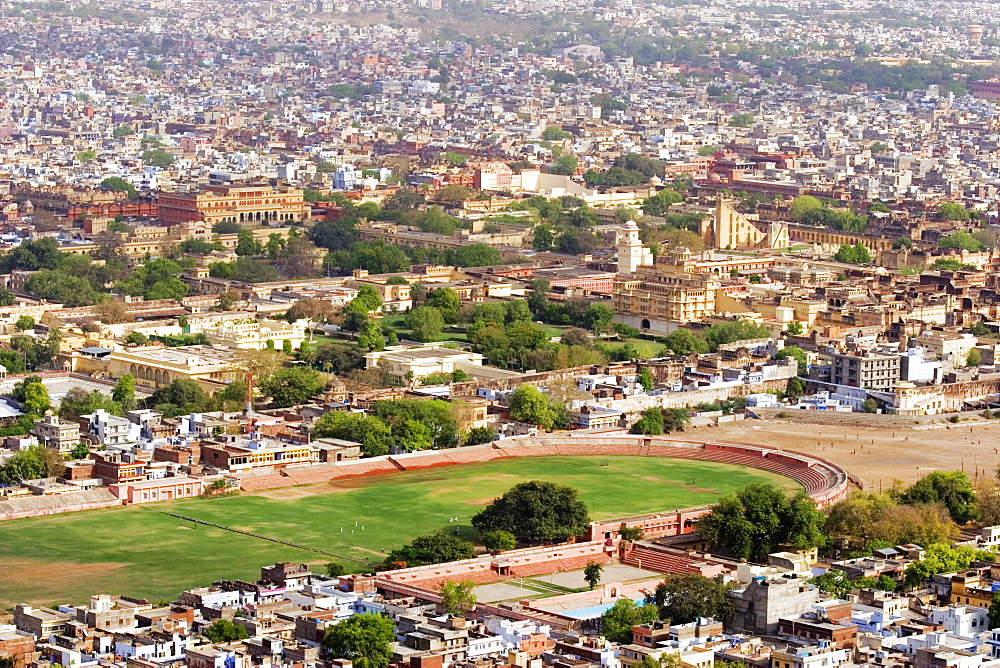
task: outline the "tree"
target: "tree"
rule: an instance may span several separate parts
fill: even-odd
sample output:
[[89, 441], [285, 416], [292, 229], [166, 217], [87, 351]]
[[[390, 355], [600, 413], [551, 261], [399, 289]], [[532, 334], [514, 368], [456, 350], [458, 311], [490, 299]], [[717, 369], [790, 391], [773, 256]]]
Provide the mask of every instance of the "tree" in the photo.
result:
[[654, 216], [665, 216], [672, 205], [680, 203], [684, 201], [685, 197], [672, 188], [665, 188], [642, 201], [642, 211], [645, 215]]
[[748, 320], [729, 321], [710, 326], [705, 331], [705, 338], [711, 350], [716, 351], [720, 345], [741, 341], [763, 339], [770, 338], [770, 333], [766, 327], [754, 323]]
[[792, 220], [799, 222], [805, 222], [812, 214], [824, 208], [819, 199], [809, 195], [800, 195], [795, 198], [790, 206], [789, 213]]
[[465, 615], [475, 608], [477, 600], [474, 590], [475, 582], [469, 580], [445, 582], [441, 590], [441, 605], [444, 611], [453, 616]]
[[686, 355], [692, 352], [701, 353], [707, 353], [709, 350], [709, 345], [705, 338], [696, 334], [690, 330], [685, 328], [679, 328], [661, 340], [672, 353], [678, 355]]
[[475, 198], [476, 192], [465, 186], [458, 184], [451, 184], [439, 190], [435, 198], [437, 201], [454, 203], [469, 200]]
[[[804, 327], [802, 323], [798, 321], [794, 320], [788, 323], [785, 330], [788, 335], [793, 336], [798, 336], [802, 335], [804, 331]], [[801, 368], [805, 369], [804, 364]]]
[[995, 591], [988, 612], [988, 616], [990, 625], [990, 629], [1000, 628], [1000, 591]]
[[560, 343], [569, 346], [578, 346], [589, 347], [594, 344], [587, 330], [577, 327], [572, 327], [565, 330], [560, 338]]
[[979, 367], [982, 363], [982, 359], [981, 354], [978, 349], [974, 348], [967, 353], [966, 362], [967, 366], [974, 367]]
[[742, 113], [738, 113], [733, 116], [730, 121], [730, 125], [734, 127], [746, 128], [751, 126], [755, 120], [753, 114], [744, 112]]
[[944, 250], [963, 250], [971, 252], [982, 252], [986, 250], [986, 246], [971, 234], [964, 231], [957, 231], [941, 238], [938, 243], [939, 247]]
[[549, 141], [559, 141], [565, 139], [571, 138], [572, 134], [563, 130], [558, 126], [547, 126], [542, 133], [542, 139]]
[[591, 561], [584, 567], [584, 578], [591, 590], [593, 590], [600, 582], [603, 570], [603, 566], [596, 562]]
[[547, 397], [535, 387], [527, 384], [523, 384], [514, 389], [508, 397], [508, 410], [512, 419], [541, 426], [546, 429], [551, 429], [555, 419], [555, 414]]
[[969, 212], [962, 205], [952, 202], [944, 202], [939, 206], [938, 215], [942, 220], [959, 221], [968, 221], [971, 217]]
[[935, 471], [925, 476], [901, 494], [900, 501], [907, 504], [936, 504], [945, 508], [956, 523], [963, 525], [976, 517], [975, 494], [967, 474], [963, 471]]
[[123, 411], [129, 411], [134, 410], [137, 406], [137, 402], [135, 396], [135, 382], [134, 377], [130, 374], [125, 374], [118, 379], [112, 394], [112, 399], [120, 404]]
[[867, 398], [862, 404], [862, 410], [866, 413], [873, 414], [878, 412], [878, 404], [873, 398]]
[[842, 244], [832, 259], [841, 262], [855, 264], [866, 264], [872, 262], [873, 258], [867, 248], [860, 241], [853, 246], [846, 244]]
[[688, 410], [684, 408], [680, 408], [666, 409], [662, 409], [663, 421], [663, 432], [668, 434], [677, 431], [684, 431], [685, 427], [690, 423], [690, 414]]
[[34, 317], [23, 315], [16, 320], [14, 327], [18, 332], [21, 332], [34, 329], [36, 323]]
[[305, 403], [322, 392], [327, 382], [326, 376], [312, 368], [303, 366], [278, 369], [266, 379], [257, 384], [263, 394], [271, 397], [275, 406], [280, 407], [289, 407]]
[[553, 174], [570, 176], [575, 173], [579, 163], [577, 158], [572, 155], [564, 155], [554, 160], [549, 167], [549, 172]]
[[212, 228], [212, 231], [217, 234], [237, 234], [242, 227], [237, 223], [228, 221], [221, 221], [214, 224]]
[[327, 628], [323, 640], [323, 647], [331, 657], [350, 660], [357, 668], [387, 668], [392, 658], [392, 645], [395, 641], [395, 623], [390, 619], [377, 614], [365, 614], [355, 615]]
[[97, 410], [102, 409], [113, 415], [124, 415], [120, 403], [96, 390], [88, 392], [78, 387], [73, 387], [61, 400], [59, 408], [59, 416], [65, 420], [76, 422], [83, 415], [90, 414]]
[[732, 615], [732, 606], [726, 593], [727, 588], [721, 580], [694, 574], [667, 574], [662, 582], [656, 587], [653, 598], [661, 619], [670, 619], [672, 624], [685, 624], [703, 617], [725, 622]]
[[382, 456], [388, 454], [393, 441], [391, 430], [383, 421], [376, 417], [362, 414], [349, 413], [341, 411], [334, 411], [323, 414], [315, 423], [313, 433], [316, 438], [329, 437], [361, 443], [363, 456], [368, 457]]
[[263, 251], [263, 246], [255, 238], [252, 231], [248, 228], [242, 226], [237, 233], [237, 242], [235, 251], [238, 256], [251, 257], [261, 254]]
[[248, 634], [245, 627], [225, 619], [217, 619], [202, 632], [206, 639], [213, 643], [228, 643], [247, 638]]
[[713, 548], [736, 558], [760, 561], [783, 545], [790, 544], [802, 549], [820, 545], [826, 541], [820, 530], [824, 517], [815, 509], [812, 500], [802, 494], [790, 502], [782, 490], [771, 484], [756, 483], [739, 490], [736, 494], [722, 497], [712, 508], [712, 512], [698, 521], [697, 530]]
[[386, 565], [391, 568], [401, 568], [443, 563], [471, 558], [475, 556], [475, 550], [473, 544], [454, 535], [446, 534], [441, 530], [431, 534], [415, 538], [409, 544], [390, 552], [385, 561]]
[[983, 557], [983, 553], [969, 546], [958, 546], [953, 548], [943, 543], [928, 545], [922, 560], [911, 562], [904, 571], [904, 582], [911, 587], [921, 586], [930, 577], [939, 573], [947, 573], [965, 569], [974, 561]]
[[372, 409], [373, 414], [389, 426], [396, 440], [396, 444], [408, 450], [422, 449], [433, 446], [438, 447], [452, 447], [456, 445], [458, 436], [456, 423], [453, 413], [453, 405], [441, 400], [397, 399], [376, 402]]
[[453, 261], [456, 266], [463, 267], [479, 267], [494, 266], [502, 264], [503, 260], [498, 249], [490, 245], [478, 243], [462, 246], [454, 250]]
[[656, 605], [649, 603], [638, 607], [632, 599], [625, 598], [617, 600], [614, 605], [603, 613], [600, 620], [601, 635], [610, 641], [620, 644], [628, 644], [633, 640], [632, 626], [654, 622], [659, 619], [659, 613]]
[[347, 571], [344, 565], [336, 562], [330, 562], [326, 564], [327, 574], [329, 577], [336, 578], [345, 575]]
[[516, 548], [516, 538], [512, 533], [502, 530], [496, 530], [483, 533], [481, 538], [485, 547], [490, 551], [496, 553], [511, 550]]
[[651, 373], [648, 367], [642, 367], [638, 375], [637, 381], [646, 393], [650, 392], [653, 388], [655, 384]]
[[59, 475], [55, 468], [60, 465], [65, 468], [60, 456], [55, 450], [39, 445], [18, 450], [0, 465], [0, 483], [11, 485], [19, 485], [22, 481], [50, 477], [50, 472]]
[[539, 225], [534, 228], [532, 245], [533, 249], [540, 252], [548, 251], [553, 248], [555, 239], [552, 229], [549, 225]]
[[167, 386], [159, 388], [149, 397], [144, 402], [147, 407], [154, 408], [162, 404], [167, 404], [183, 408], [191, 406], [191, 412], [202, 411], [207, 403], [207, 397], [201, 388], [195, 381], [188, 379], [178, 379], [173, 381]]
[[85, 459], [90, 456], [90, 449], [88, 444], [81, 441], [75, 445], [70, 454], [70, 458], [74, 460]]
[[786, 346], [774, 356], [778, 359], [785, 359], [790, 357], [796, 360], [798, 373], [802, 376], [807, 370], [808, 365], [806, 352], [799, 346], [792, 345]]
[[585, 533], [589, 522], [589, 515], [585, 503], [579, 499], [579, 492], [566, 486], [536, 480], [518, 484], [473, 517], [472, 525], [481, 532], [501, 530], [508, 531], [519, 539], [528, 541], [563, 540], [571, 536], [580, 536]]
[[623, 541], [633, 542], [639, 540], [641, 540], [644, 534], [643, 529], [639, 527], [628, 527], [623, 522], [619, 529], [619, 535]]
[[659, 435], [663, 433], [663, 410], [658, 407], [651, 407], [644, 410], [642, 416], [631, 427], [630, 432], [636, 434], [655, 435]]
[[426, 342], [435, 340], [440, 335], [444, 325], [444, 319], [439, 309], [431, 306], [419, 306], [409, 312], [405, 320], [406, 325], [411, 331], [413, 338], [418, 341]]
[[42, 416], [50, 407], [50, 400], [47, 388], [40, 382], [33, 382], [26, 385], [24, 389], [24, 398], [23, 402], [26, 413]]
[[360, 328], [357, 341], [359, 348], [374, 351], [380, 351], [385, 349], [385, 338], [384, 338], [381, 325], [377, 321], [371, 320], [367, 320]]
[[122, 299], [112, 299], [96, 305], [94, 311], [102, 323], [109, 324], [116, 324], [135, 321]]
[[138, 194], [134, 186], [126, 180], [119, 177], [110, 177], [103, 180], [100, 185], [104, 189], [115, 192], [122, 192], [126, 193], [129, 199], [135, 199]]
[[174, 156], [161, 148], [148, 149], [142, 153], [141, 158], [144, 164], [155, 166], [161, 168], [166, 168], [172, 165], [175, 160]]
[[614, 311], [609, 305], [601, 303], [593, 303], [588, 306], [584, 315], [588, 327], [596, 334], [600, 334], [609, 330], [614, 316]]
[[798, 376], [790, 377], [786, 384], [785, 393], [786, 396], [792, 399], [797, 399], [805, 394], [806, 387], [805, 382], [802, 378]]

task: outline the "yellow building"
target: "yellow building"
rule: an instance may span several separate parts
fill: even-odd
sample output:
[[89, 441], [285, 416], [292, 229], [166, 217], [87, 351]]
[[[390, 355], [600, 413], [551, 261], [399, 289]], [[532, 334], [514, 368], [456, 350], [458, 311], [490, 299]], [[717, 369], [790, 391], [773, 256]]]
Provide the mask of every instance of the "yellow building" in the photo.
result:
[[222, 221], [246, 224], [273, 221], [304, 221], [308, 216], [311, 207], [304, 200], [304, 191], [298, 188], [255, 185], [243, 186], [220, 185], [216, 186], [205, 186], [196, 191], [165, 193], [160, 193], [157, 200], [160, 220], [169, 225], [190, 221], [204, 221], [212, 225]]
[[678, 248], [653, 265], [638, 266], [632, 275], [619, 275], [615, 280], [612, 290], [612, 306], [617, 315], [615, 319], [642, 330], [664, 333], [668, 333], [685, 324], [701, 320], [716, 313], [716, 301], [721, 285], [720, 278], [710, 271], [700, 268], [688, 248]]
[[163, 387], [178, 379], [188, 379], [196, 381], [207, 391], [211, 392], [221, 388], [223, 383], [233, 378], [233, 363], [237, 354], [235, 350], [201, 345], [179, 347], [167, 347], [149, 346], [130, 348], [117, 351], [100, 347], [86, 347], [61, 356], [67, 369], [91, 374], [97, 377], [116, 378], [129, 374], [135, 377], [137, 384], [154, 388]]
[[306, 321], [302, 320], [292, 324], [281, 321], [271, 320], [258, 321], [252, 318], [220, 321], [203, 330], [206, 336], [212, 344], [230, 348], [261, 350], [267, 348], [267, 342], [271, 341], [275, 349], [282, 350], [286, 341], [289, 341], [292, 349], [298, 349], [306, 337]]

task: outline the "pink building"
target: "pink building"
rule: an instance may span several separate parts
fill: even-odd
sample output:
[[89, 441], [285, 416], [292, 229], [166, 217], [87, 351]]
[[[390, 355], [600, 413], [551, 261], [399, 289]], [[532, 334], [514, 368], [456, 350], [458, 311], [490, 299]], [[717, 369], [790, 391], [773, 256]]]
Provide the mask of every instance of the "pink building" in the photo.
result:
[[203, 493], [203, 480], [189, 477], [169, 477], [161, 479], [122, 483], [109, 485], [109, 491], [126, 505], [130, 504], [173, 500], [176, 499], [198, 497]]

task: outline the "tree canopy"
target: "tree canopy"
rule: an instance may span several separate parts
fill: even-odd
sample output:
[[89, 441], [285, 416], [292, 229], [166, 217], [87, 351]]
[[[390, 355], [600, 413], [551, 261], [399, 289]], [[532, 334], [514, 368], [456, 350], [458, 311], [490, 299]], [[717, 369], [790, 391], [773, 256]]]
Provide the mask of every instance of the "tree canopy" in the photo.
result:
[[571, 536], [581, 536], [586, 532], [589, 521], [589, 514], [585, 503], [579, 499], [579, 493], [572, 488], [554, 483], [536, 480], [518, 484], [473, 517], [472, 524], [480, 533], [501, 530], [509, 532], [521, 540], [530, 541], [563, 540]]
[[736, 558], [761, 561], [785, 544], [799, 550], [825, 544], [826, 539], [820, 529], [825, 519], [813, 502], [804, 492], [791, 499], [778, 487], [765, 483], [754, 483], [740, 490], [735, 494], [722, 497], [712, 508], [711, 513], [697, 521], [697, 531], [713, 548]]
[[324, 650], [333, 658], [349, 659], [357, 668], [387, 668], [392, 658], [392, 645], [395, 641], [395, 623], [390, 619], [381, 615], [365, 613], [354, 615], [327, 628], [322, 641]]

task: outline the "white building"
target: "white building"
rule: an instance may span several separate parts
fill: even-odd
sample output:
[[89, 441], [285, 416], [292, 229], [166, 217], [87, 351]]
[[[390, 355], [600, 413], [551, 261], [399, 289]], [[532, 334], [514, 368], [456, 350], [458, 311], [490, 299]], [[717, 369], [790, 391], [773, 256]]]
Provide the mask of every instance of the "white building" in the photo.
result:
[[987, 609], [963, 605], [950, 605], [946, 607], [939, 607], [932, 610], [929, 616], [932, 622], [940, 625], [948, 632], [956, 636], [967, 638], [973, 637], [988, 630], [989, 625]]
[[652, 265], [654, 261], [651, 250], [643, 246], [639, 236], [639, 229], [635, 221], [627, 221], [618, 233], [618, 274], [632, 274], [640, 265]]

